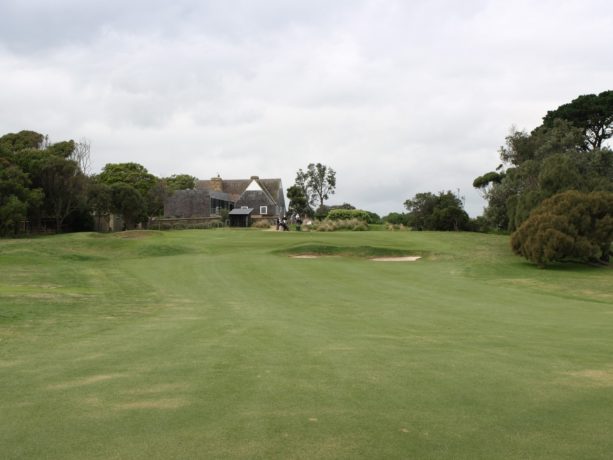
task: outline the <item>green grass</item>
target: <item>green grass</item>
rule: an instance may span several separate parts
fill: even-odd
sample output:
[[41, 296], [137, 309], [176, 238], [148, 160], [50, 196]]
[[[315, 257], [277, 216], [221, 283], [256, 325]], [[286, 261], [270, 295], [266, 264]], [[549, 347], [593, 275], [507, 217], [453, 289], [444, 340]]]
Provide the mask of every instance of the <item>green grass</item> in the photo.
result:
[[[613, 446], [613, 270], [566, 264], [543, 271], [510, 254], [507, 236], [417, 232], [274, 232], [220, 229], [203, 231], [135, 232], [113, 235], [78, 234], [22, 240], [0, 240], [0, 457], [57, 459], [280, 458], [393, 458], [516, 459], [612, 458]], [[372, 262], [369, 257], [383, 255], [424, 255], [418, 262]], [[294, 259], [288, 255], [304, 253], [334, 255], [315, 259]]]

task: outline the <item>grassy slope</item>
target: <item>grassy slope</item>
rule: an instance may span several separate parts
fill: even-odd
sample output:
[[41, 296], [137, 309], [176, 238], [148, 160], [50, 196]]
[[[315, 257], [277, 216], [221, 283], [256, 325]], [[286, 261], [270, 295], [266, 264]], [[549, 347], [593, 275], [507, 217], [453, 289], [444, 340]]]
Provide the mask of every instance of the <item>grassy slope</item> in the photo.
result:
[[[613, 448], [611, 409], [613, 402], [613, 271], [573, 266], [541, 271], [510, 255], [506, 238], [486, 235], [389, 232], [315, 234], [217, 230], [156, 233], [140, 238], [80, 234], [30, 240], [0, 241], [0, 445], [5, 458], [410, 458], [609, 458]], [[352, 257], [332, 257], [310, 260], [291, 259], [273, 251], [302, 244], [383, 247], [430, 254], [415, 263], [379, 263]]]

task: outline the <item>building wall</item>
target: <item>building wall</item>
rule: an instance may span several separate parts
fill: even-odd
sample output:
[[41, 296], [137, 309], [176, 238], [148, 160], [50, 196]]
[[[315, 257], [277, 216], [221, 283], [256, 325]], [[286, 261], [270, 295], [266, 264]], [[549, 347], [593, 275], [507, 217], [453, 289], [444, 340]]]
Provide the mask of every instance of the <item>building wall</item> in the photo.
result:
[[211, 213], [210, 206], [210, 194], [208, 190], [180, 190], [175, 192], [172, 196], [168, 198], [164, 204], [164, 218], [175, 218], [210, 217]]

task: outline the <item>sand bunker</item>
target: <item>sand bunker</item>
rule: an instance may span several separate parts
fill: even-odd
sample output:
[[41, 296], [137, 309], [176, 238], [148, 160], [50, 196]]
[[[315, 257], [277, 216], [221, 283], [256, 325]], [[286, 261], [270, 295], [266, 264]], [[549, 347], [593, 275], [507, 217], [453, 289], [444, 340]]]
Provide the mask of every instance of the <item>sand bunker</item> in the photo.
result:
[[404, 256], [400, 257], [380, 257], [371, 259], [371, 260], [379, 262], [410, 262], [415, 261], [421, 259], [421, 257], [419, 256]]
[[[421, 256], [397, 256], [395, 257], [380, 257], [372, 258], [369, 260], [380, 262], [410, 262], [418, 260], [422, 258]], [[302, 254], [300, 255], [294, 255], [289, 257], [296, 259], [315, 259], [323, 257], [319, 255], [307, 254]]]

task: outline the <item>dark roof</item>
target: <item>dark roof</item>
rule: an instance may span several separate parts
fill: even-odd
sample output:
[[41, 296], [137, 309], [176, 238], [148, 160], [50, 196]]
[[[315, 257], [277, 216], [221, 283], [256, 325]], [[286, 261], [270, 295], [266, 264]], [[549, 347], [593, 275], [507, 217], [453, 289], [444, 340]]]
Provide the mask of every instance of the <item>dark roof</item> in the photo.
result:
[[253, 212], [253, 208], [245, 208], [247, 209], [239, 208], [233, 208], [229, 213], [229, 215], [248, 215], [252, 213]]
[[226, 201], [232, 201], [230, 195], [226, 193], [222, 192], [210, 191], [210, 197], [212, 198], [221, 200]]
[[[228, 194], [235, 202], [252, 182], [253, 178], [251, 179], [225, 179], [221, 180], [221, 191]], [[282, 188], [282, 182], [280, 178], [266, 179], [259, 179], [255, 179], [270, 197], [275, 197], [279, 196], [279, 193]], [[215, 190], [214, 181], [212, 180], [201, 180], [196, 183], [196, 189]]]

